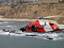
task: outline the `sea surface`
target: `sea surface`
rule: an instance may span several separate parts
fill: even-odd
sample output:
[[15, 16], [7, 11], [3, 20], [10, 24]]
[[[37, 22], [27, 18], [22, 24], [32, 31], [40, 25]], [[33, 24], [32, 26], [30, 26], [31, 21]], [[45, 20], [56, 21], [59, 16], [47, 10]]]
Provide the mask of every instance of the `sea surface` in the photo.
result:
[[[20, 37], [22, 36], [16, 36], [4, 35], [0, 35], [0, 48], [64, 48], [64, 39], [58, 40], [53, 41], [55, 40], [47, 40], [43, 39], [39, 38], [41, 39], [37, 38], [29, 37], [24, 36]], [[18, 31], [21, 27], [23, 27], [28, 23], [24, 22], [0, 22], [0, 29], [9, 29], [14, 30], [14, 29]]]

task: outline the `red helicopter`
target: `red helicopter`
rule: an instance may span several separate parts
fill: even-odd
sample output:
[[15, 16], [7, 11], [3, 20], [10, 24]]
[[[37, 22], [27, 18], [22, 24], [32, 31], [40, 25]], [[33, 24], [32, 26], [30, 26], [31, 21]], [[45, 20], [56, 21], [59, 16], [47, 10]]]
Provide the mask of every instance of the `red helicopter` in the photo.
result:
[[[29, 21], [29, 23], [24, 27], [19, 29], [23, 32], [32, 32], [43, 33], [50, 32], [54, 32], [57, 31], [55, 32], [61, 31], [64, 29], [60, 29], [60, 28], [56, 22], [53, 22], [48, 19], [50, 18], [54, 19], [52, 18], [58, 18], [58, 16], [48, 16], [46, 17], [40, 17], [37, 19], [33, 21]], [[61, 15], [60, 17], [62, 17]]]

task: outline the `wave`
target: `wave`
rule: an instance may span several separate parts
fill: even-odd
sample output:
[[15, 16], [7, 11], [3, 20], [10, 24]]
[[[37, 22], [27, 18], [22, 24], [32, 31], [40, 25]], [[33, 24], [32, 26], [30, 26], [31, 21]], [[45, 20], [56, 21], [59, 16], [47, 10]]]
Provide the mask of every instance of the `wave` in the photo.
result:
[[35, 38], [48, 40], [52, 40], [57, 41], [55, 40], [60, 40], [64, 39], [64, 34], [60, 33], [56, 33], [48, 34], [48, 33], [41, 36], [36, 36]]
[[0, 31], [0, 35], [6, 35], [18, 37], [31, 37], [39, 39], [50, 40], [55, 40], [53, 41], [59, 40], [63, 40], [64, 38], [64, 33], [31, 33], [21, 32], [21, 31], [13, 33]]

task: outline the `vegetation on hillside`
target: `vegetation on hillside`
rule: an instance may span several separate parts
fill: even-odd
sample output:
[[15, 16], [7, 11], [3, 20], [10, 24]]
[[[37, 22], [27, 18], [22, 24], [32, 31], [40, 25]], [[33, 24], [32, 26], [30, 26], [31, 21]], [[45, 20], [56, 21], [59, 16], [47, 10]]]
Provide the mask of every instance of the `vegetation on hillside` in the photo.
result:
[[64, 3], [60, 2], [62, 3], [44, 3], [40, 2], [42, 3], [38, 2], [40, 3], [31, 2], [27, 3], [28, 2], [23, 2], [20, 0], [7, 0], [9, 1], [4, 3], [0, 2], [0, 15], [4, 17], [2, 18], [34, 18], [40, 16], [55, 16], [59, 15], [60, 16], [64, 16]]

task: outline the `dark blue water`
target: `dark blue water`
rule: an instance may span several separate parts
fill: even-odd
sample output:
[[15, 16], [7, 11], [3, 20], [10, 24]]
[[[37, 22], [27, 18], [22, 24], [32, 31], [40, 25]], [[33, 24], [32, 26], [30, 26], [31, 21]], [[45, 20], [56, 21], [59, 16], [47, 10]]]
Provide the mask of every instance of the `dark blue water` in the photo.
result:
[[2, 36], [1, 34], [0, 39], [0, 48], [64, 48], [64, 40], [58, 41], [45, 40], [32, 38], [26, 37], [20, 37], [8, 36]]
[[[33, 37], [19, 37], [20, 36], [0, 35], [0, 48], [64, 48], [64, 40], [57, 40], [57, 41], [53, 41], [53, 40], [44, 40], [44, 39], [33, 38]], [[15, 28], [17, 29], [19, 29], [20, 27], [22, 27], [27, 24], [25, 22], [9, 22], [9, 23], [4, 23], [2, 22], [3, 24], [0, 24], [0, 26], [3, 26], [2, 28], [4, 28], [4, 27], [7, 28], [7, 27], [4, 26], [7, 26], [7, 25], [12, 25], [12, 27], [14, 27], [14, 30]], [[18, 28], [15, 27], [14, 26], [17, 26]], [[10, 26], [9, 28], [11, 28]], [[22, 23], [20, 24], [20, 23]], [[18, 25], [19, 24], [19, 25]], [[1, 28], [1, 27], [0, 28]]]

